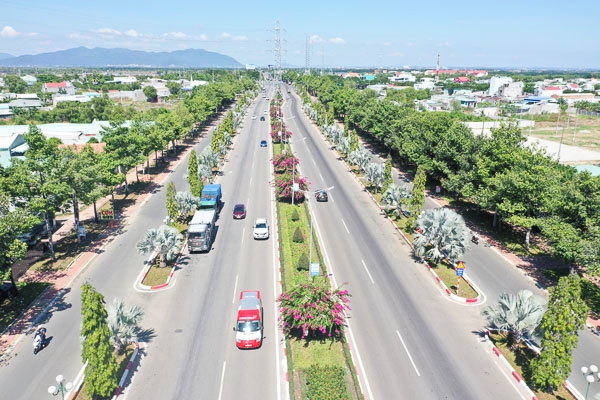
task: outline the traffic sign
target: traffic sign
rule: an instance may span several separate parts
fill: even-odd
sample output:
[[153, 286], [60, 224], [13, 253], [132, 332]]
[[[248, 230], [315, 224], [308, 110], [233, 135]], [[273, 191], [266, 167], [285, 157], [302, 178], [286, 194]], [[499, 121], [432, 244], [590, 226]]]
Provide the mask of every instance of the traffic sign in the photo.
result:
[[457, 264], [455, 268], [458, 269], [464, 269], [466, 268], [463, 262], [464, 261], [459, 261], [459, 263]]
[[318, 263], [311, 263], [310, 266], [310, 276], [319, 276], [320, 272], [320, 264]]
[[464, 268], [457, 268], [456, 271], [456, 276], [461, 277], [463, 276], [464, 272]]

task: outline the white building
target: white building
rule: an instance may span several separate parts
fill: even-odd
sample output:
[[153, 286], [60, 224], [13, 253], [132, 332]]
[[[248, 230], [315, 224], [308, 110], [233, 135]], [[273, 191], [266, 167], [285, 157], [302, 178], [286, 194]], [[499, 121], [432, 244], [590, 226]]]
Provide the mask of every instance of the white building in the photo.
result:
[[416, 77], [410, 73], [404, 72], [396, 72], [394, 75], [388, 78], [390, 82], [414, 82], [416, 81]]
[[136, 83], [138, 82], [136, 77], [134, 76], [128, 76], [126, 77], [114, 77], [113, 82], [123, 84], [129, 84]]
[[414, 88], [418, 90], [422, 90], [427, 89], [433, 90], [435, 86], [435, 83], [433, 78], [424, 77], [419, 80], [419, 82], [414, 85]]
[[511, 77], [507, 77], [493, 76], [490, 80], [490, 86], [488, 90], [488, 96], [498, 96], [500, 88], [513, 82], [513, 80]]

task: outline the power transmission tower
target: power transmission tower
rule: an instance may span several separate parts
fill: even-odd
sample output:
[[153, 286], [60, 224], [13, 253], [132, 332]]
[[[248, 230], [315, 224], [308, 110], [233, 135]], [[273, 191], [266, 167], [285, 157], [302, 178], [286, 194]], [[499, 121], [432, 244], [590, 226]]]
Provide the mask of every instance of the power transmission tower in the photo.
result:
[[307, 35], [306, 40], [306, 49], [305, 68], [305, 73], [306, 75], [310, 75], [310, 63], [311, 47], [311, 43], [310, 36]]
[[275, 36], [275, 75], [278, 81], [281, 81], [281, 37], [280, 33], [281, 29], [279, 25], [279, 20], [276, 21]]

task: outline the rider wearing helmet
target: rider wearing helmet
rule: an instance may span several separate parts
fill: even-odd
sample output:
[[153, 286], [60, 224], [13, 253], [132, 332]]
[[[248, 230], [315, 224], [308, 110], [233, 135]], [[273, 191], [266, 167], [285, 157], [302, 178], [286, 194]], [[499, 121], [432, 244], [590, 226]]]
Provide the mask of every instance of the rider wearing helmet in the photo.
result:
[[43, 344], [45, 342], [46, 336], [46, 331], [47, 331], [45, 327], [40, 327], [36, 332], [36, 336], [39, 336]]

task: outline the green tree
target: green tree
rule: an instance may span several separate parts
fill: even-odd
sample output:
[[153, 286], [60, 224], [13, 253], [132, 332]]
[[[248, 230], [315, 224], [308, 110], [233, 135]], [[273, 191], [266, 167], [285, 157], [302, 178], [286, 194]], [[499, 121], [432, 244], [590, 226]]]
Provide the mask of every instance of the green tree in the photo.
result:
[[512, 338], [512, 351], [516, 350], [524, 338], [531, 339], [534, 333], [541, 321], [545, 310], [544, 299], [535, 295], [530, 290], [522, 290], [515, 294], [509, 294], [505, 293], [501, 295], [497, 305], [487, 307], [482, 311], [482, 315], [486, 317], [491, 327], [500, 331], [509, 333]]
[[401, 215], [405, 205], [406, 200], [411, 198], [411, 194], [410, 189], [405, 185], [401, 185], [399, 186], [393, 183], [388, 187], [388, 188], [383, 194], [382, 198], [382, 202], [384, 205], [387, 212], [391, 213], [397, 217]]
[[156, 251], [159, 257], [160, 267], [166, 267], [168, 261], [175, 260], [181, 249], [183, 240], [183, 236], [179, 233], [177, 229], [166, 225], [162, 225], [156, 229], [149, 229], [146, 233], [143, 239], [138, 242], [136, 247], [141, 254], [148, 254]]
[[200, 203], [200, 198], [193, 195], [189, 192], [177, 192], [175, 198], [175, 202], [177, 206], [178, 212], [178, 219], [181, 221], [186, 221], [189, 215], [199, 207]]
[[5, 280], [11, 280], [14, 289], [14, 293], [18, 294], [12, 272], [12, 267], [15, 262], [24, 259], [27, 251], [27, 245], [17, 238], [19, 235], [24, 233], [31, 229], [34, 224], [39, 222], [39, 219], [34, 216], [26, 209], [19, 207], [11, 210], [12, 206], [8, 197], [2, 187], [2, 193], [0, 193], [0, 279]]
[[425, 197], [426, 181], [427, 179], [425, 171], [421, 166], [418, 166], [413, 183], [413, 187], [412, 196], [409, 202], [408, 208], [410, 213], [407, 223], [407, 227], [411, 229], [415, 226], [415, 222], [419, 216], [425, 202]]
[[82, 324], [81, 333], [83, 339], [82, 360], [88, 362], [85, 372], [84, 381], [87, 394], [92, 398], [101, 397], [110, 397], [118, 385], [117, 377], [118, 367], [111, 343], [111, 336], [107, 321], [107, 313], [104, 298], [91, 284], [87, 283], [82, 286], [81, 299]]
[[147, 99], [151, 102], [156, 102], [157, 100], [157, 89], [152, 86], [146, 86], [143, 90], [143, 92]]
[[540, 354], [531, 361], [532, 383], [536, 388], [556, 390], [571, 373], [572, 353], [578, 342], [578, 331], [583, 329], [588, 309], [581, 297], [581, 284], [578, 276], [572, 274], [559, 279], [557, 286], [550, 288], [550, 297], [548, 308], [543, 317], [540, 326], [543, 332]]
[[26, 93], [27, 87], [27, 83], [23, 79], [18, 76], [14, 75], [6, 75], [3, 79], [6, 86], [11, 93], [15, 93], [19, 94]]
[[176, 201], [176, 197], [177, 191], [174, 183], [172, 181], [167, 184], [166, 191], [166, 201], [167, 215], [171, 221], [175, 221], [178, 216], [178, 209]]
[[198, 161], [197, 156], [195, 150], [192, 150], [189, 157], [188, 162], [188, 174], [187, 178], [190, 185], [190, 190], [191, 194], [197, 197], [200, 197], [202, 189], [203, 189], [203, 185], [199, 178], [198, 171]]
[[387, 191], [387, 190], [393, 182], [392, 169], [392, 162], [391, 157], [388, 153], [388, 157], [386, 159], [384, 170], [384, 174], [383, 183], [381, 191], [383, 192]]
[[166, 86], [169, 90], [172, 95], [177, 95], [179, 94], [181, 90], [181, 86], [178, 82], [170, 81], [171, 82], [167, 82]]

